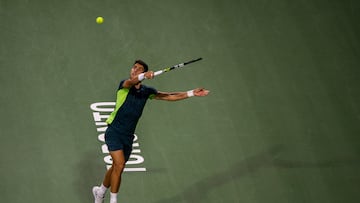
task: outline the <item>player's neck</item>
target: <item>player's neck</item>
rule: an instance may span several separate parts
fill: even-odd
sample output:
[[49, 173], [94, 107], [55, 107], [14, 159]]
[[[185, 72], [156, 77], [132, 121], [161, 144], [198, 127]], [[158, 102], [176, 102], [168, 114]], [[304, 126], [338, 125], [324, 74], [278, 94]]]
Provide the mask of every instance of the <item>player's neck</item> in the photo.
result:
[[136, 90], [137, 89], [140, 89], [141, 85], [141, 83], [139, 83], [135, 85]]

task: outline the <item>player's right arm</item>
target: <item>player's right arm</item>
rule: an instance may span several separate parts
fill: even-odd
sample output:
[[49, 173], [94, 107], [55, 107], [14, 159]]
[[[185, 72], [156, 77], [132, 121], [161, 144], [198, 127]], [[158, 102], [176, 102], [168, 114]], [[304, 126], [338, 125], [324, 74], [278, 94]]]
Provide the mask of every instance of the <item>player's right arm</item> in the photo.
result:
[[130, 88], [135, 85], [139, 84], [142, 80], [147, 79], [153, 79], [154, 77], [154, 73], [153, 71], [149, 71], [147, 72], [141, 73], [137, 75], [134, 77], [128, 79], [124, 81], [123, 86], [125, 88]]

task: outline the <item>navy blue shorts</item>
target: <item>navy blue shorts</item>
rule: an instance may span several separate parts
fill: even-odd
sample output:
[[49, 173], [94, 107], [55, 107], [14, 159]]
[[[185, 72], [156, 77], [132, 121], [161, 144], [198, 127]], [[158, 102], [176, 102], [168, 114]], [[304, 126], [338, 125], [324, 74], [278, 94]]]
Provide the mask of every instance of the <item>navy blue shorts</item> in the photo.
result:
[[128, 161], [131, 153], [132, 152], [132, 148], [134, 136], [133, 134], [130, 135], [122, 133], [114, 128], [110, 126], [109, 125], [105, 133], [105, 142], [107, 145], [109, 151], [112, 151], [123, 150], [125, 156], [125, 160]]

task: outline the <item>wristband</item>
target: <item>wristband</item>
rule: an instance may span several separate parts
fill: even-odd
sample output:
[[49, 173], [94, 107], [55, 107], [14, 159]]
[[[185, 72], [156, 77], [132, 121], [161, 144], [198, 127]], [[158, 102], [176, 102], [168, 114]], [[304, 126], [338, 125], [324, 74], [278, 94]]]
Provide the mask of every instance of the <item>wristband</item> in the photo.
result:
[[194, 90], [191, 90], [187, 91], [187, 96], [190, 97], [194, 96]]
[[145, 78], [146, 80], [145, 73], [142, 73], [138, 75], [138, 79], [139, 81], [143, 81]]

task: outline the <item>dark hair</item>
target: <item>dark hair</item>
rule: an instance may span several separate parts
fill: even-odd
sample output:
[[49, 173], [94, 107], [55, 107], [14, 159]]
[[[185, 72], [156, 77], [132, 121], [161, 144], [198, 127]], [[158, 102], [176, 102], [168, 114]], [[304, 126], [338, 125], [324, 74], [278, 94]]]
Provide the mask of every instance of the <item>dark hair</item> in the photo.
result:
[[148, 65], [143, 61], [139, 59], [135, 61], [134, 64], [138, 63], [139, 64], [143, 66], [144, 68], [144, 72], [147, 72], [148, 70]]

